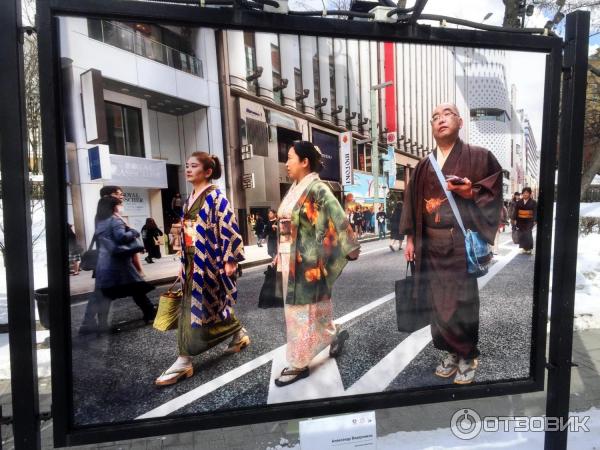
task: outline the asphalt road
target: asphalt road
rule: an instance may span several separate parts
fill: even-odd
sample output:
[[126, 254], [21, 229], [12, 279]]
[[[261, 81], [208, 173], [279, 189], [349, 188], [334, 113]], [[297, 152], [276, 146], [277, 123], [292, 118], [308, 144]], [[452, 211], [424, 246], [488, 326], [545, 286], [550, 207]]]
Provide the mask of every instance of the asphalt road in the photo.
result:
[[[176, 415], [255, 406], [282, 401], [293, 401], [297, 395], [316, 398], [386, 390], [401, 390], [452, 383], [435, 377], [432, 373], [442, 354], [431, 345], [428, 329], [410, 335], [397, 331], [393, 298], [394, 281], [405, 276], [403, 252], [390, 252], [387, 241], [364, 243], [360, 260], [348, 264], [335, 286], [333, 296], [335, 318], [343, 322], [350, 335], [343, 354], [334, 360], [323, 359], [307, 379], [283, 389], [273, 387], [272, 381], [280, 365], [284, 363], [285, 326], [282, 308], [263, 310], [257, 308], [258, 296], [263, 280], [263, 268], [247, 269], [239, 282], [239, 294], [236, 312], [251, 336], [252, 344], [238, 355], [223, 356], [226, 342], [194, 358], [195, 376], [173, 386], [157, 389], [152, 381], [176, 359], [176, 331], [161, 333], [141, 322], [141, 313], [130, 298], [112, 302], [112, 325], [125, 322], [118, 332], [97, 336], [77, 336], [85, 304], [72, 305], [72, 324], [73, 380], [75, 421], [78, 425], [128, 421], [143, 416]], [[516, 246], [508, 241], [500, 250], [498, 271], [480, 291], [481, 304], [480, 343], [481, 357], [476, 382], [526, 378], [529, 372], [534, 257], [517, 254]], [[164, 287], [150, 293], [155, 303]], [[501, 239], [510, 240], [509, 232]]]

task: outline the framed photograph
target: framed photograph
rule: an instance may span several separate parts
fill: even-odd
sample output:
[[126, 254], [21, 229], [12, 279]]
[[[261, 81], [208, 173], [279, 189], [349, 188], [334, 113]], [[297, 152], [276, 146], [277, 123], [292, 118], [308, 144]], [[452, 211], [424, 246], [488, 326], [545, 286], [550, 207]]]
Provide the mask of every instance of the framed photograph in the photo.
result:
[[333, 19], [327, 28], [321, 19], [274, 13], [132, 1], [56, 0], [39, 4], [40, 62], [47, 70], [41, 81], [47, 214], [48, 247], [55, 444], [61, 446], [405, 405], [530, 392], [543, 389], [562, 40], [554, 37]]

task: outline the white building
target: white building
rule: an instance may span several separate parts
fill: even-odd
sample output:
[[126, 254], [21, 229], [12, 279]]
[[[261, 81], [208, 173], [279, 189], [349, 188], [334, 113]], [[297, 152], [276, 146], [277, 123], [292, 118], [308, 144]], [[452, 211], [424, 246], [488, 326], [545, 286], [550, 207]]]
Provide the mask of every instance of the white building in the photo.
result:
[[[223, 159], [222, 134], [215, 37], [214, 30], [171, 27], [80, 18], [61, 18], [60, 23], [61, 52], [69, 185], [69, 221], [75, 224], [77, 234], [89, 242], [93, 234], [95, 210], [102, 185], [117, 185], [123, 188], [126, 196], [125, 211], [131, 225], [139, 230], [147, 217], [153, 217], [161, 229], [168, 227], [171, 198], [178, 191], [185, 197], [188, 188], [184, 175], [185, 156], [196, 150], [210, 151]], [[91, 153], [87, 150], [100, 145], [100, 152]]]

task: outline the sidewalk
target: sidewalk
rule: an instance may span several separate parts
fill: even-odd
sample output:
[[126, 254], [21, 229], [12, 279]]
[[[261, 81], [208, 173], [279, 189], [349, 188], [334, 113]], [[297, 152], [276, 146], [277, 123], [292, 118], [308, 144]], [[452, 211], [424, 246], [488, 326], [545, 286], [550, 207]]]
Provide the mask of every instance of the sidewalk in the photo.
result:
[[[155, 259], [154, 264], [149, 264], [144, 260], [142, 254], [142, 265], [145, 275], [145, 279], [150, 283], [156, 285], [162, 285], [174, 280], [180, 269], [180, 259], [175, 255], [166, 255], [159, 259]], [[93, 292], [94, 288], [94, 281], [91, 271], [80, 271], [79, 275], [69, 277], [70, 284], [71, 300], [76, 301], [79, 296]], [[267, 252], [267, 246], [248, 245], [244, 247], [246, 259], [240, 264], [243, 269], [257, 266], [269, 263], [272, 259]], [[359, 241], [362, 243], [374, 241], [378, 239], [376, 235], [371, 233], [366, 233]]]

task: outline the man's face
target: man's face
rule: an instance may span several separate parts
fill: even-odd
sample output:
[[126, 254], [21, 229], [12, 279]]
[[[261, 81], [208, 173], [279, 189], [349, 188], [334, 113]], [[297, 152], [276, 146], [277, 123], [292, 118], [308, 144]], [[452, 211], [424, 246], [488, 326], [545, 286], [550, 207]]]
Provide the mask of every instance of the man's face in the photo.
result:
[[528, 191], [524, 191], [522, 194], [522, 196], [523, 200], [528, 201], [530, 197], [530, 193]]
[[431, 120], [433, 134], [436, 141], [443, 141], [454, 140], [458, 137], [459, 131], [462, 127], [463, 123], [458, 111], [454, 105], [450, 104], [441, 104], [434, 109]]

